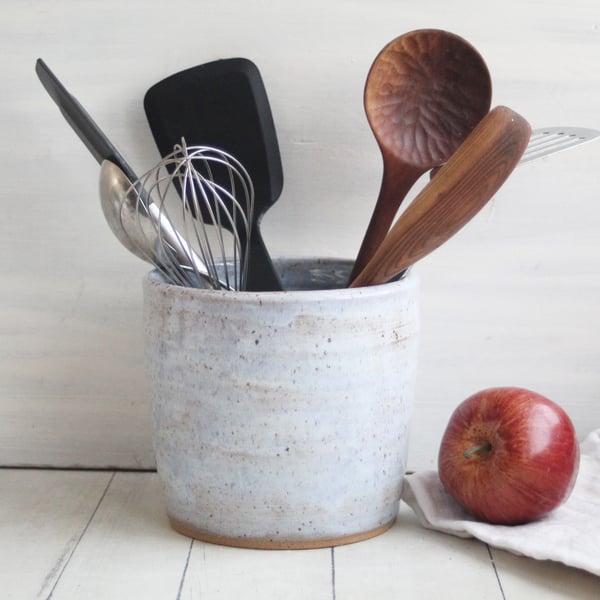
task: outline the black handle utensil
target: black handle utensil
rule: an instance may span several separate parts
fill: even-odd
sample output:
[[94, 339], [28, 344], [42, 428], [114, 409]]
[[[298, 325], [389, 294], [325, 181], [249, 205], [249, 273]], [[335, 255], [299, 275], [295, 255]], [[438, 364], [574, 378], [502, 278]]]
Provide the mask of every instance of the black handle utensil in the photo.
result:
[[58, 107], [66, 120], [100, 165], [105, 160], [109, 160], [120, 168], [131, 182], [135, 182], [138, 178], [122, 156], [75, 97], [70, 93], [42, 59], [38, 58], [36, 62], [35, 69], [37, 75], [46, 90]]
[[[236, 157], [246, 168], [253, 182], [255, 195], [249, 258], [247, 289], [256, 291], [281, 290], [281, 284], [261, 235], [260, 222], [264, 214], [280, 196], [283, 185], [283, 173], [277, 138], [269, 102], [259, 70], [253, 62], [242, 57], [214, 61], [176, 73], [150, 87], [144, 98], [144, 109], [159, 152], [163, 157], [172, 152], [175, 144], [179, 144], [183, 138], [189, 146], [211, 146], [227, 152]], [[215, 181], [225, 176], [214, 172]]]

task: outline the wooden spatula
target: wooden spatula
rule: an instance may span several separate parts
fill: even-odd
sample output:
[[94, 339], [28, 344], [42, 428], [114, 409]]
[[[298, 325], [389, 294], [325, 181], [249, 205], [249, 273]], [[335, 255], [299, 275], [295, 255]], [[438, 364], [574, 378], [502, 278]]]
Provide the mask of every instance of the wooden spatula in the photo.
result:
[[368, 264], [351, 283], [350, 288], [384, 283], [395, 277], [417, 261], [434, 250], [451, 237], [469, 221], [489, 201], [515, 168], [527, 146], [531, 131], [528, 122], [517, 113], [504, 106], [497, 106], [485, 116], [436, 175], [414, 199], [398, 219]]

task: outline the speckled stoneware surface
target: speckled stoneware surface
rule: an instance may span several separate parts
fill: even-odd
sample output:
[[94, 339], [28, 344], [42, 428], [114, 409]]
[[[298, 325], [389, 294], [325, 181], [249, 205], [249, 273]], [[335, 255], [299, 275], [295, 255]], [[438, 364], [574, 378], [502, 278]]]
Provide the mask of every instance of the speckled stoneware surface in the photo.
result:
[[228, 292], [183, 288], [165, 284], [157, 273], [148, 274], [144, 282], [145, 329], [148, 376], [154, 409], [156, 466], [165, 489], [168, 514], [173, 527], [186, 535], [211, 542], [258, 548], [308, 548], [346, 543], [374, 536], [388, 528], [396, 518], [406, 460], [409, 426], [413, 405], [417, 355], [418, 300], [416, 277], [412, 273], [399, 282], [359, 289], [343, 289], [351, 267], [349, 262], [321, 259], [277, 260], [286, 292]]

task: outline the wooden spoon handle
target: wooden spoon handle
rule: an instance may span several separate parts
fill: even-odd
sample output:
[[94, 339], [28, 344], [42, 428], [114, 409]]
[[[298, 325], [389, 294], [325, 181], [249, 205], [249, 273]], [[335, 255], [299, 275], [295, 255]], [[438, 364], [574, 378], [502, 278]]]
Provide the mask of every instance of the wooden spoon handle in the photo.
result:
[[354, 264], [350, 277], [350, 282], [361, 272], [375, 254], [389, 230], [393, 222], [399, 207], [411, 188], [426, 170], [425, 168], [417, 168], [406, 163], [387, 158], [384, 151], [384, 171], [381, 187], [377, 201]]
[[504, 106], [497, 106], [486, 115], [437, 174], [415, 198], [396, 222], [369, 263], [352, 282], [350, 288], [385, 283], [445, 242], [469, 221], [493, 196], [517, 165], [527, 145], [531, 131], [528, 122], [517, 113]]

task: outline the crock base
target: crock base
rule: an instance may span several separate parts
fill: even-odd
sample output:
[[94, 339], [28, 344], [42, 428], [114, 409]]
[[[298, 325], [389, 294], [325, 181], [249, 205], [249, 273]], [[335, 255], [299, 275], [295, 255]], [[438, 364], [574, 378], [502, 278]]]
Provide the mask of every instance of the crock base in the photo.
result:
[[385, 532], [394, 525], [396, 518], [382, 525], [367, 531], [334, 537], [307, 539], [291, 539], [240, 537], [232, 537], [213, 534], [199, 529], [188, 523], [185, 523], [169, 517], [169, 521], [172, 528], [179, 533], [193, 539], [213, 544], [242, 548], [272, 550], [291, 550], [314, 549], [351, 544], [375, 537]]

